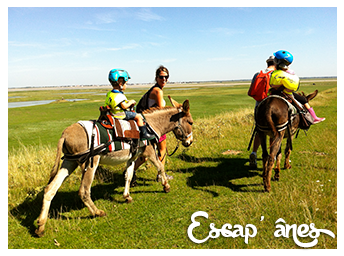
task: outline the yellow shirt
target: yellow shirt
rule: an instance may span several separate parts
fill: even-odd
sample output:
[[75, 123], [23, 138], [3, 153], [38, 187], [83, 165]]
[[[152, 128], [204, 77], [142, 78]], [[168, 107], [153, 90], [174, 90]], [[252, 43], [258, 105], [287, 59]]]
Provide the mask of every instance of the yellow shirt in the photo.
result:
[[286, 72], [282, 70], [276, 70], [271, 74], [270, 81], [270, 86], [275, 85], [282, 85], [286, 88], [283, 91], [288, 94], [292, 94], [292, 92], [297, 91], [299, 87], [300, 81], [299, 77], [296, 75], [291, 74]]
[[119, 91], [117, 90], [112, 90], [107, 93], [105, 104], [111, 107], [111, 112], [113, 113], [114, 117], [120, 119], [124, 119], [126, 115], [125, 114], [124, 110], [122, 109], [120, 104], [123, 102], [127, 102], [127, 99], [125, 95]]

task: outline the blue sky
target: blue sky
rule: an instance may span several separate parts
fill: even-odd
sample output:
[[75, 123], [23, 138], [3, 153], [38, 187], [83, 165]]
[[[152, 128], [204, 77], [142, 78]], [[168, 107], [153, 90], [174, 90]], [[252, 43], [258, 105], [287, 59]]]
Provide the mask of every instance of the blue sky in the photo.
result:
[[233, 7], [159, 8], [155, 7], [133, 8], [59, 8], [55, 7], [45, 8], [21, 8], [13, 7], [8, 9], [8, 87], [40, 86], [51, 85], [108, 84], [107, 75], [111, 68], [122, 68], [128, 70], [132, 78], [131, 83], [141, 83], [153, 82], [156, 68], [163, 63], [170, 71], [170, 82], [186, 81], [223, 80], [251, 79], [255, 72], [266, 67], [265, 60], [274, 52], [282, 49], [290, 51], [294, 56], [294, 61], [291, 67], [300, 77], [311, 76], [337, 76], [337, 7], [254, 8], [250, 7], [241, 8]]

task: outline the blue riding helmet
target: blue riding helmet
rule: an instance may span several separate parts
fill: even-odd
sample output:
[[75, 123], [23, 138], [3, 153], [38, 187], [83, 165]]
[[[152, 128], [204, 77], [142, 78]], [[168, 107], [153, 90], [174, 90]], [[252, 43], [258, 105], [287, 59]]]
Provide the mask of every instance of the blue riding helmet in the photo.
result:
[[277, 60], [284, 60], [286, 65], [290, 65], [293, 61], [293, 56], [290, 52], [283, 50], [279, 50], [281, 51], [278, 51], [273, 54]]
[[126, 83], [129, 80], [127, 79], [131, 79], [130, 75], [129, 74], [126, 70], [120, 69], [112, 69], [109, 73], [109, 78], [108, 78], [110, 82], [117, 82], [120, 77], [123, 77]]

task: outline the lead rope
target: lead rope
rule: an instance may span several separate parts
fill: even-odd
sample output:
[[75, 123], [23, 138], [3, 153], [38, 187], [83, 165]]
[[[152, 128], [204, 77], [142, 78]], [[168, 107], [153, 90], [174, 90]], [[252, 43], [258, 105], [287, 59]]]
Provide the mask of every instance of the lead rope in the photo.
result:
[[178, 140], [177, 146], [176, 147], [172, 153], [170, 154], [169, 155], [168, 150], [166, 146], [166, 151], [162, 159], [161, 158], [161, 163], [165, 158], [167, 154], [169, 157], [171, 156], [178, 150], [180, 141]]

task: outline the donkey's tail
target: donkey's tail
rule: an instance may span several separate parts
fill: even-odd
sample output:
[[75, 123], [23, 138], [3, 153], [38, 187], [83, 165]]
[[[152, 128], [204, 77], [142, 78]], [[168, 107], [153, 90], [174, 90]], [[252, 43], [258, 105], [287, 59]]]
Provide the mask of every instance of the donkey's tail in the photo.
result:
[[270, 128], [273, 134], [274, 139], [273, 140], [271, 144], [270, 143], [270, 147], [279, 139], [280, 135], [280, 133], [278, 132], [276, 127], [272, 119], [272, 110], [273, 109], [269, 108], [268, 113], [266, 116], [266, 119], [268, 127]]
[[56, 158], [55, 157], [55, 162], [50, 174], [50, 179], [48, 183], [48, 184], [53, 180], [56, 175], [60, 165], [61, 156], [62, 152], [62, 149], [64, 144], [65, 138], [63, 137], [61, 137], [58, 142]]

